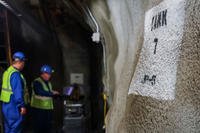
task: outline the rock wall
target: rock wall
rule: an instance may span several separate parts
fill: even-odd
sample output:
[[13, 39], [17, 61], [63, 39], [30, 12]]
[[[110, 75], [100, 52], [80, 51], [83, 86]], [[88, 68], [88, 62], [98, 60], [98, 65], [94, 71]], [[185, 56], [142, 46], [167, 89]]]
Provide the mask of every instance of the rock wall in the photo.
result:
[[[107, 133], [117, 132], [119, 123], [122, 118], [125, 111], [126, 101], [129, 86], [131, 79], [137, 61], [139, 50], [140, 52], [142, 42], [143, 40], [142, 35], [143, 37], [143, 23], [144, 11], [142, 11], [143, 7], [143, 1], [131, 1], [131, 4], [128, 4], [127, 1], [108, 1], [93, 1], [92, 6], [93, 13], [95, 16], [101, 28], [101, 32], [103, 35], [105, 41], [106, 53], [106, 73], [104, 77], [104, 83], [106, 87], [109, 98], [109, 103], [112, 105], [107, 116]], [[127, 9], [137, 9], [132, 11]], [[134, 19], [135, 16], [138, 19]]]
[[[109, 97], [112, 104], [107, 117], [107, 125], [106, 129], [107, 133], [111, 133], [122, 132], [126, 133], [141, 132], [199, 132], [200, 128], [199, 127], [199, 83], [200, 82], [199, 75], [200, 71], [199, 66], [200, 28], [200, 1], [196, 0], [182, 0], [183, 7], [181, 6], [176, 9], [178, 14], [172, 15], [171, 16], [176, 23], [174, 26], [175, 30], [166, 31], [162, 28], [161, 32], [156, 34], [169, 34], [162, 38], [162, 45], [157, 44], [157, 46], [162, 46], [163, 51], [160, 52], [166, 55], [166, 53], [170, 54], [169, 50], [172, 51], [171, 55], [165, 57], [158, 55], [162, 59], [156, 63], [160, 62], [161, 66], [148, 72], [149, 68], [155, 64], [154, 62], [144, 62], [152, 57], [148, 51], [154, 51], [156, 41], [152, 40], [152, 45], [149, 44], [148, 36], [145, 27], [148, 12], [151, 11], [153, 12], [151, 17], [155, 16], [157, 12], [171, 8], [172, 5], [178, 1], [174, 0], [122, 0], [124, 1], [114, 0], [102, 1], [96, 0], [91, 2], [91, 8], [101, 28], [101, 32], [105, 40], [107, 60], [107, 72], [104, 78], [105, 85], [108, 90]], [[155, 81], [155, 87], [151, 84], [153, 72], [161, 72], [160, 75], [165, 74], [169, 78], [162, 78], [158, 80], [159, 76], [156, 76]], [[142, 77], [138, 72], [146, 72], [152, 75], [145, 79], [147, 84], [142, 86], [138, 81], [138, 86], [136, 82], [139, 76], [139, 81], [143, 80], [145, 73]], [[167, 70], [173, 70], [168, 73], [164, 73], [167, 68], [161, 63], [167, 61], [165, 60], [169, 58], [176, 58], [167, 64], [174, 66]], [[163, 93], [162, 89], [171, 90], [169, 94]], [[179, 36], [179, 32], [182, 37], [178, 40], [172, 36]], [[171, 46], [168, 44], [176, 44], [176, 47]], [[145, 47], [145, 45], [149, 45], [152, 47]], [[167, 45], [169, 49], [164, 49]], [[162, 85], [163, 80], [166, 84]], [[172, 76], [176, 78], [169, 77]], [[171, 27], [166, 28], [170, 29]], [[164, 5], [160, 7], [164, 3]]]

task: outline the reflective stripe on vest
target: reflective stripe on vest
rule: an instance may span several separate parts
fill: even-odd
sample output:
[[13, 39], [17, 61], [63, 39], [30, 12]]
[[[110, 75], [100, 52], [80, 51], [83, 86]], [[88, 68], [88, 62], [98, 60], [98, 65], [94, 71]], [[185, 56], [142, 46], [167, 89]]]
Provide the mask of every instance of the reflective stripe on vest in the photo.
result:
[[[10, 102], [10, 98], [13, 93], [10, 83], [10, 79], [12, 74], [15, 72], [20, 72], [13, 67], [14, 66], [11, 66], [4, 72], [3, 77], [2, 89], [1, 91], [0, 100], [7, 103]], [[24, 78], [22, 74], [20, 73], [20, 75], [24, 83], [24, 87], [26, 86], [26, 83]], [[24, 90], [24, 88], [22, 89]]]
[[49, 97], [48, 97], [35, 95], [35, 98], [42, 100], [49, 100], [53, 98]]
[[[33, 89], [32, 93], [31, 102], [31, 106], [36, 108], [43, 109], [53, 109], [53, 101], [52, 97], [40, 96], [35, 94], [34, 89]], [[48, 91], [46, 92], [52, 91], [52, 86], [50, 82], [48, 82], [48, 86], [46, 85], [44, 81], [40, 78], [38, 78], [34, 80], [37, 81], [41, 84], [43, 89], [45, 90], [43, 91]], [[49, 85], [49, 90], [48, 88]]]

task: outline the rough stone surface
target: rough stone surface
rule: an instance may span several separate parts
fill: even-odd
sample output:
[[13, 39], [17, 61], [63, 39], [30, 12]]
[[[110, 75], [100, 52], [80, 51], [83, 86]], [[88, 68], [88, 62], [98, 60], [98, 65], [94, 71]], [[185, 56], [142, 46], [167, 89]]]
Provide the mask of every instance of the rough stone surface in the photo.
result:
[[122, 118], [125, 111], [126, 99], [130, 82], [137, 60], [139, 51], [140, 51], [143, 40], [142, 35], [143, 37], [143, 27], [144, 21], [143, 23], [144, 18], [143, 1], [137, 0], [139, 1], [126, 1], [128, 0], [122, 1], [119, 0], [115, 1], [110, 0], [108, 1], [93, 1], [92, 4], [93, 14], [95, 15], [98, 22], [101, 28], [101, 32], [103, 35], [105, 41], [106, 53], [106, 72], [104, 78], [104, 83], [108, 91], [109, 99], [109, 103], [113, 103], [108, 114], [107, 121], [107, 133], [113, 133], [118, 131], [117, 126], [118, 128], [119, 123]]
[[131, 95], [128, 98], [128, 102], [126, 110], [126, 116], [121, 123], [122, 123], [121, 128], [123, 132], [186, 132], [184, 133], [193, 132], [199, 132], [199, 96], [199, 72], [199, 48], [200, 42], [199, 38], [200, 28], [199, 30], [200, 22], [200, 16], [199, 11], [200, 1], [187, 1], [185, 10], [186, 13], [184, 30], [184, 34], [181, 46], [180, 47], [180, 57], [178, 62], [177, 75], [176, 80], [175, 99], [171, 101], [163, 101], [154, 99], [150, 97], [145, 97], [141, 96]]

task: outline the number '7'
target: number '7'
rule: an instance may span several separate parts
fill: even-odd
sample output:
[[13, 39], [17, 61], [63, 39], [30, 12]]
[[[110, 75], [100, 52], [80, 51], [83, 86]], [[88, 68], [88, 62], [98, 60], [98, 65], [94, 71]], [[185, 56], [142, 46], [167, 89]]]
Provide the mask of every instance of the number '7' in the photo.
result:
[[156, 54], [156, 50], [158, 41], [158, 38], [155, 38], [154, 40], [155, 46], [154, 50], [154, 54]]

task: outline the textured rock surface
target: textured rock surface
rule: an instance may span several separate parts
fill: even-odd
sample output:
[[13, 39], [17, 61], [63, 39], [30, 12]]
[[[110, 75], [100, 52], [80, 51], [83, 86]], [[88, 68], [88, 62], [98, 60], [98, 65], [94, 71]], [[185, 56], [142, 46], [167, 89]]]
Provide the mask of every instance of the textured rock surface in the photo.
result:
[[101, 28], [101, 32], [105, 38], [108, 74], [105, 76], [106, 86], [110, 91], [112, 104], [107, 117], [107, 132], [110, 133], [124, 132], [122, 133], [145, 132], [200, 132], [199, 116], [200, 114], [199, 109], [199, 97], [200, 93], [199, 89], [200, 75], [199, 63], [200, 49], [200, 0], [187, 0], [185, 8], [185, 21], [182, 42], [180, 48], [179, 46], [180, 51], [177, 69], [176, 83], [175, 86], [175, 96], [174, 100], [160, 100], [145, 96], [137, 95], [128, 95], [129, 86], [136, 67], [136, 63], [138, 59], [138, 53], [139, 53], [143, 43], [143, 37], [145, 12], [154, 7], [162, 2], [161, 0], [114, 0], [116, 1], [110, 0], [106, 1], [93, 1], [91, 6]]
[[[107, 133], [117, 132], [117, 128], [120, 121], [124, 113], [125, 109], [126, 98], [128, 91], [129, 84], [132, 76], [135, 65], [137, 58], [137, 52], [143, 40], [142, 36], [143, 32], [143, 17], [144, 11], [140, 11], [143, 9], [143, 1], [137, 0], [139, 1], [131, 1], [131, 4], [127, 1], [119, 1], [121, 0], [114, 1], [111, 0], [107, 1], [93, 1], [92, 5], [93, 13], [96, 17], [99, 24], [101, 28], [101, 32], [105, 40], [106, 52], [106, 56], [107, 60], [106, 67], [107, 70], [104, 78], [104, 82], [109, 95], [109, 101], [112, 105], [107, 119]], [[136, 10], [130, 10], [128, 9], [135, 9]], [[135, 16], [138, 19], [134, 19]]]
[[199, 35], [200, 31], [199, 27], [200, 17], [199, 11], [200, 1], [187, 1], [185, 10], [186, 13], [184, 30], [184, 34], [181, 46], [180, 47], [180, 57], [178, 63], [176, 82], [175, 93], [175, 99], [171, 101], [159, 101], [155, 99], [149, 97], [145, 97], [133, 95], [129, 95], [126, 113], [126, 117], [122, 120], [121, 131], [130, 132], [187, 132], [199, 132], [199, 93], [199, 84], [200, 80], [199, 75], [200, 70], [199, 67], [199, 52], [200, 40]]
[[106, 66], [106, 74], [104, 77], [104, 82], [109, 95], [109, 101], [112, 105], [108, 114], [107, 121], [107, 133], [113, 133], [118, 131], [117, 127], [118, 127], [119, 123], [123, 116], [125, 111], [126, 99], [128, 91], [130, 81], [137, 61], [138, 51], [140, 51], [141, 45], [143, 41], [143, 28], [144, 12], [143, 7], [144, 9], [143, 1], [138, 0], [136, 1], [126, 1], [128, 0], [122, 1], [119, 0], [115, 1], [110, 0], [108, 1], [92, 1], [92, 10], [101, 28], [101, 32], [105, 40], [106, 52], [106, 57], [107, 61]]

